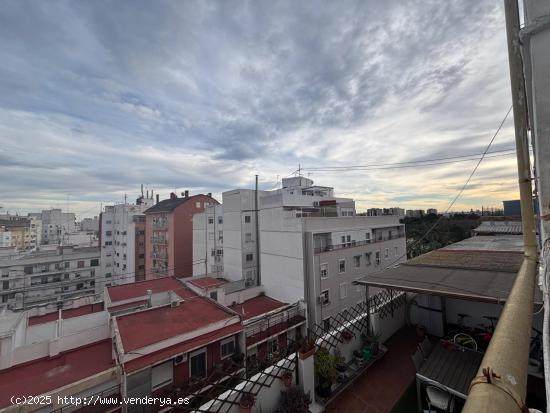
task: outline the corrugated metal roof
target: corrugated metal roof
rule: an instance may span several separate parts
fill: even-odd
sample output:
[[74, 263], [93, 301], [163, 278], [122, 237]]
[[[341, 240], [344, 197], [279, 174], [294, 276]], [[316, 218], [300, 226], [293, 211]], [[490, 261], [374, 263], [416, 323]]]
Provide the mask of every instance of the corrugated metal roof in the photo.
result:
[[507, 251], [496, 251], [445, 249], [438, 249], [409, 260], [406, 265], [420, 265], [479, 270], [508, 272], [517, 273], [521, 265], [523, 258], [523, 252]]
[[476, 228], [473, 231], [478, 234], [522, 234], [522, 223], [519, 221], [484, 221]]

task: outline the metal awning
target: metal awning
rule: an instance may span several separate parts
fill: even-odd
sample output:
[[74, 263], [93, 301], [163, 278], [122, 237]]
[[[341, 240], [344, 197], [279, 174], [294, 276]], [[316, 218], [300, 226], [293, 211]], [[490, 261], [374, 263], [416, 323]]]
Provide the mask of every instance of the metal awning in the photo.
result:
[[[491, 303], [505, 303], [517, 274], [513, 272], [506, 272], [421, 265], [402, 264], [368, 276], [353, 282], [361, 285], [433, 295]], [[542, 305], [542, 297], [538, 287], [535, 292], [535, 304]]]

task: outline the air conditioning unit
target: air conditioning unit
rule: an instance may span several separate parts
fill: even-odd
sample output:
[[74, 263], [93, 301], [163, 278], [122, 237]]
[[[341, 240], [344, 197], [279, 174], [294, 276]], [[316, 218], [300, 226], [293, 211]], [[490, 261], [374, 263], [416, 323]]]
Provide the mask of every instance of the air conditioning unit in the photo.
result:
[[173, 364], [176, 365], [182, 364], [183, 363], [187, 361], [187, 354], [182, 354], [184, 353], [177, 355], [173, 360]]

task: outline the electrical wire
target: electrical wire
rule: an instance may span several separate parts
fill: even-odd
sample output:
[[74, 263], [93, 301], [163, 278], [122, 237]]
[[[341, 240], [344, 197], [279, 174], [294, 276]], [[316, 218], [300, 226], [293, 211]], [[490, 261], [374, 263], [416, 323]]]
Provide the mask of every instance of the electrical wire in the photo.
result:
[[[409, 248], [413, 248], [422, 241], [437, 227], [444, 217], [450, 210], [462, 194], [466, 188], [485, 157], [494, 141], [508, 117], [512, 109], [511, 105], [500, 123], [477, 163], [469, 175], [463, 186], [449, 204], [443, 213], [438, 218], [432, 226], [419, 238], [414, 241]], [[405, 253], [393, 261], [384, 268], [373, 274], [379, 273], [389, 268], [400, 261], [407, 256], [407, 251]]]

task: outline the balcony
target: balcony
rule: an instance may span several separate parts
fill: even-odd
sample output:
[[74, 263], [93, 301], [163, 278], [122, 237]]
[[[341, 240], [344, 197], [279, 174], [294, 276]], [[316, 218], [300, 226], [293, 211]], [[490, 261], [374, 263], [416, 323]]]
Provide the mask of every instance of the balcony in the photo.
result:
[[167, 221], [155, 221], [157, 222], [153, 222], [153, 229], [158, 230], [165, 230], [168, 228], [168, 224]]
[[165, 245], [167, 244], [167, 240], [166, 237], [158, 237], [153, 236], [152, 238], [151, 236], [151, 242], [154, 244], [158, 244]]
[[292, 308], [283, 313], [283, 312], [261, 320], [256, 323], [256, 326], [252, 325], [252, 328], [246, 329], [246, 344], [247, 348], [267, 340], [304, 323], [305, 321], [305, 316], [304, 311], [299, 309], [297, 305]]
[[378, 237], [377, 239], [373, 239], [357, 241], [353, 241], [341, 244], [329, 245], [323, 246], [325, 247], [320, 247], [314, 248], [314, 253], [317, 254], [337, 250], [352, 248], [369, 244], [373, 244], [386, 241], [402, 238], [406, 236], [403, 234], [394, 234], [389, 236]]
[[167, 252], [163, 251], [161, 252], [151, 252], [151, 258], [163, 260], [165, 260], [169, 257], [168, 256]]

